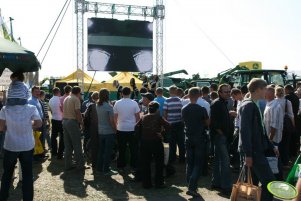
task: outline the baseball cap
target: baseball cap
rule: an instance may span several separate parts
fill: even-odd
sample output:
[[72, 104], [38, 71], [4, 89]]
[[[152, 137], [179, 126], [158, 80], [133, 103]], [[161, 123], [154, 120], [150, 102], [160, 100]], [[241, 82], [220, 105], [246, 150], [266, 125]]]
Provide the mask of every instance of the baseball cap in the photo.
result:
[[154, 95], [152, 93], [146, 92], [148, 93], [142, 93], [141, 95], [142, 97], [146, 97], [148, 100], [153, 101], [154, 99]]

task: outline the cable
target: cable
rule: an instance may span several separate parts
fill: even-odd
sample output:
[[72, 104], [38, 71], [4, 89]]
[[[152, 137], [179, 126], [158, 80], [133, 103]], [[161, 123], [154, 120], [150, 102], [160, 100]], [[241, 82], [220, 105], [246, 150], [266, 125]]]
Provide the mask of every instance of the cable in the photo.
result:
[[[232, 61], [226, 54], [213, 40], [201, 27], [195, 20], [195, 18], [192, 18], [190, 15], [189, 17], [191, 20], [202, 33], [213, 45], [230, 63], [234, 66], [235, 66], [234, 62], [232, 62]], [[175, 0], [178, 5], [181, 8], [182, 7], [178, 0]]]
[[55, 21], [51, 29], [43, 43], [40, 49], [37, 54], [38, 57], [40, 53], [45, 44], [49, 37], [52, 32], [52, 31], [61, 15], [61, 14], [63, 11], [66, 5], [69, 0], [66, 0], [66, 1], [58, 16]]
[[61, 19], [58, 26], [57, 27], [57, 28], [48, 47], [44, 56], [41, 62], [41, 64], [42, 64], [45, 58], [46, 57], [49, 50], [56, 35], [58, 30], [59, 29], [63, 19], [64, 19], [64, 17], [66, 13], [71, 2], [71, 0], [66, 0], [68, 1], [69, 1], [69, 2]]

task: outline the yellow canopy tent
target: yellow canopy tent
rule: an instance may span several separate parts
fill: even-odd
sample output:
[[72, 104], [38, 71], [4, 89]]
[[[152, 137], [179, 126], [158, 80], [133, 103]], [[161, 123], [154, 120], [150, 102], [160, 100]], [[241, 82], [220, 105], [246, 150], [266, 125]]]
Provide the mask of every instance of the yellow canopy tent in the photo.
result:
[[[84, 78], [84, 91], [87, 92], [89, 88], [90, 87], [90, 92], [95, 91], [99, 91], [99, 90], [101, 87], [101, 83], [97, 81], [87, 74], [82, 71], [83, 70], [78, 69], [78, 70], [64, 78], [60, 80], [56, 81], [56, 83], [64, 83], [68, 84], [75, 83], [79, 83], [80, 86], [82, 82], [82, 75]], [[93, 80], [93, 82], [91, 81]], [[92, 85], [91, 83], [92, 82]], [[90, 86], [91, 85], [91, 88]]]
[[103, 83], [101, 83], [101, 88], [106, 88], [110, 91], [117, 91], [117, 90], [113, 85], [114, 80], [118, 80], [121, 86], [126, 87], [126, 86], [131, 88], [130, 86], [130, 82], [131, 78], [134, 78], [135, 80], [136, 85], [139, 90], [142, 86], [142, 81], [131, 74], [132, 73], [126, 72], [121, 72], [109, 80]]

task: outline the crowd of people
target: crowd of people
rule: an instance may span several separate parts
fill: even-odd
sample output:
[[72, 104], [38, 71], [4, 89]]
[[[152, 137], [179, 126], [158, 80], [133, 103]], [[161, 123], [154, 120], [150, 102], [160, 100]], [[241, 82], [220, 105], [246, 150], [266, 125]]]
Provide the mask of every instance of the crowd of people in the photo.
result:
[[[134, 180], [142, 183], [142, 187], [148, 189], [153, 187], [160, 188], [166, 187], [165, 179], [174, 174], [176, 165], [180, 163], [186, 163], [186, 177], [188, 188], [187, 195], [198, 198], [198, 181], [201, 175], [208, 174], [208, 166], [212, 165], [212, 172], [211, 189], [219, 190], [222, 194], [230, 196], [233, 183], [231, 173], [247, 167], [251, 168], [254, 184], [261, 183], [262, 189], [261, 200], [266, 201], [272, 200], [273, 196], [267, 191], [267, 184], [274, 180], [283, 180], [283, 170], [290, 168], [290, 160], [298, 154], [300, 138], [300, 115], [301, 87], [294, 88], [290, 85], [283, 86], [267, 85], [266, 81], [255, 78], [250, 81], [248, 85], [240, 88], [232, 88], [227, 84], [205, 86], [201, 88], [193, 87], [184, 91], [176, 86], [170, 86], [168, 92], [168, 98], [164, 97], [164, 89], [156, 86], [156, 79], [148, 90], [147, 84], [139, 91], [133, 79], [130, 87], [122, 87], [117, 81], [113, 83], [117, 90], [116, 100], [110, 100], [110, 91], [102, 89], [98, 92], [91, 92], [87, 101], [82, 101], [82, 92], [78, 86], [65, 86], [63, 92], [58, 88], [53, 88], [53, 97], [46, 104], [45, 99], [45, 93], [36, 86], [32, 87], [30, 96], [26, 87], [23, 82], [24, 78], [23, 73], [12, 73], [12, 82], [8, 91], [8, 99], [0, 114], [0, 131], [5, 132], [3, 147], [3, 164], [4, 170], [1, 181], [0, 200], [7, 200], [12, 176], [18, 159], [22, 168], [22, 187], [24, 200], [33, 200], [32, 160], [42, 161], [47, 155], [47, 149], [51, 154], [51, 160], [64, 160], [65, 171], [77, 170], [83, 171], [92, 167], [93, 175], [101, 174], [108, 175], [123, 174], [128, 164], [134, 175]], [[36, 130], [41, 132], [40, 140], [45, 151], [41, 154], [33, 155], [35, 145], [32, 130]], [[155, 162], [155, 177], [152, 181], [151, 162]], [[111, 161], [117, 157], [116, 169], [112, 168]]]

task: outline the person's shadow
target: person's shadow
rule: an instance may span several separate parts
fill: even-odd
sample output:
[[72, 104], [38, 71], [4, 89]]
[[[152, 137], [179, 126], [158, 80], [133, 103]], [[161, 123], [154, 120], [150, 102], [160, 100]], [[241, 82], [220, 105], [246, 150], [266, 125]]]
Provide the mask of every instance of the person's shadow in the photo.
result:
[[85, 181], [85, 184], [90, 186], [95, 189], [95, 190], [100, 191], [110, 199], [114, 201], [127, 200], [129, 199], [128, 195], [127, 190], [120, 179], [120, 175], [112, 176], [106, 176], [102, 174], [96, 174], [98, 175], [94, 175], [94, 180], [89, 180]]
[[81, 170], [73, 169], [75, 170], [66, 171], [61, 174], [60, 178], [63, 180], [64, 184], [63, 183], [65, 193], [74, 195], [80, 198], [84, 198], [88, 196], [86, 190], [87, 186], [85, 183], [84, 178], [85, 174], [85, 170]]
[[47, 171], [51, 173], [52, 175], [53, 176], [60, 175], [62, 172], [64, 168], [64, 160], [59, 160], [52, 158], [51, 157], [50, 162], [47, 168]]

